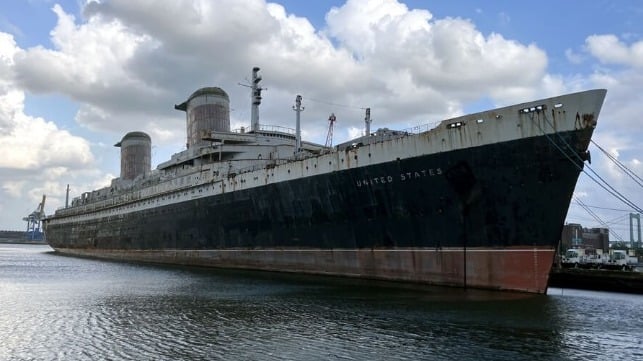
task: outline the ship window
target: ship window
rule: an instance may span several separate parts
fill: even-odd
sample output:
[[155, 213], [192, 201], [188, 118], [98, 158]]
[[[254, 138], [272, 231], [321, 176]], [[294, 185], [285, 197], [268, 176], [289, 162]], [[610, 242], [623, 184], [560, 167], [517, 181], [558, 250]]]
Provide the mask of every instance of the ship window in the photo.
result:
[[[542, 111], [546, 109], [546, 105], [539, 105], [537, 106], [533, 106], [528, 108], [524, 108], [519, 111], [519, 113], [527, 113], [538, 112]], [[562, 107], [562, 104], [561, 105]]]
[[484, 120], [482, 119], [477, 119], [476, 122], [477, 123], [479, 124], [484, 122]]
[[558, 103], [554, 105], [554, 108], [559, 108], [563, 106], [563, 104], [562, 103]]

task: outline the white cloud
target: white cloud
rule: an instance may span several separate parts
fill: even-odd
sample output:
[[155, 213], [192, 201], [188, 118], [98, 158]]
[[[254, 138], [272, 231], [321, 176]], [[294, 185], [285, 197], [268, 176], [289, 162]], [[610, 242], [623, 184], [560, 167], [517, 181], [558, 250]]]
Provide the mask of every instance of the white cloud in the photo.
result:
[[346, 47], [360, 59], [382, 52], [382, 45], [390, 45], [396, 42], [404, 43], [415, 36], [419, 31], [424, 32], [430, 29], [431, 12], [424, 10], [415, 10], [409, 11], [406, 5], [393, 1], [387, 0], [385, 1], [349, 1], [339, 8], [335, 7], [330, 10], [326, 16], [330, 35], [336, 38]]
[[0, 134], [0, 154], [4, 154], [0, 159], [0, 168], [19, 169], [34, 169], [53, 166], [69, 166], [82, 167], [88, 165], [93, 159], [88, 143], [84, 139], [72, 136], [69, 132], [60, 129], [52, 122], [48, 122], [43, 119], [29, 117], [23, 113], [24, 95], [18, 91], [11, 91], [5, 94], [0, 94], [0, 118], [4, 127], [4, 132]]
[[643, 67], [643, 40], [635, 42], [628, 46], [616, 36], [611, 34], [605, 35], [595, 35], [589, 36], [586, 40], [586, 46], [589, 52], [601, 62], [605, 64], [618, 64], [636, 67]]
[[[112, 0], [104, 3], [90, 2], [84, 12], [86, 19], [80, 22], [57, 5], [53, 8], [59, 20], [51, 34], [55, 49], [29, 48], [17, 59], [16, 70], [20, 84], [32, 91], [62, 93], [82, 103], [76, 121], [90, 129], [122, 134], [131, 130], [132, 124], [151, 134], [176, 134], [168, 143], [176, 143], [180, 138], [176, 131], [177, 113], [170, 108], [198, 87], [215, 84], [229, 91], [235, 109], [247, 108], [247, 92], [237, 84], [253, 65], [262, 67], [267, 88], [262, 114], [267, 121], [291, 126], [289, 107], [295, 94], [303, 93], [305, 99], [321, 99], [358, 108], [370, 106], [384, 124], [406, 123], [461, 113], [462, 104], [486, 93], [499, 100], [527, 98], [542, 93], [547, 57], [539, 47], [505, 39], [501, 34], [482, 35], [469, 20], [448, 18], [435, 20], [428, 10], [412, 10], [394, 0], [373, 1], [351, 0], [341, 7], [331, 9], [326, 16], [328, 27], [322, 32], [316, 31], [307, 19], [288, 14], [281, 5], [258, 0], [173, 2]], [[332, 109], [312, 108], [306, 115], [313, 119], [325, 119]], [[344, 123], [345, 127], [361, 125], [361, 115], [354, 115]], [[173, 15], [179, 13], [183, 20], [176, 22]]]
[[575, 52], [571, 49], [566, 49], [565, 51], [565, 55], [568, 61], [573, 64], [577, 65], [582, 63], [583, 61], [583, 56], [580, 54]]
[[0, 32], [0, 155], [0, 208], [8, 211], [0, 213], [0, 228], [7, 228], [6, 224], [14, 224], [25, 215], [15, 213], [24, 212], [34, 203], [33, 210], [43, 191], [54, 191], [53, 185], [70, 168], [78, 170], [86, 167], [90, 167], [94, 158], [90, 150], [89, 144], [85, 139], [72, 135], [68, 131], [59, 129], [57, 125], [44, 119], [27, 115], [24, 111], [25, 93], [15, 85], [15, 58], [21, 56], [24, 51], [17, 47], [11, 35]]
[[[30, 189], [29, 202], [38, 201], [38, 193], [50, 193], [52, 205], [64, 201], [59, 195], [69, 181], [73, 194], [107, 184], [110, 178], [96, 168], [95, 162], [118, 156], [105, 150], [129, 131], [140, 130], [152, 135], [153, 151], [162, 162], [185, 142], [185, 115], [172, 108], [202, 86], [220, 86], [230, 94], [233, 128], [250, 125], [248, 88], [240, 87], [254, 65], [262, 68], [264, 97], [260, 112], [262, 123], [294, 127], [293, 101], [296, 94], [304, 95], [303, 131], [309, 140], [325, 141], [328, 114], [337, 113], [334, 144], [363, 133], [363, 107], [371, 107], [374, 121], [371, 128], [405, 128], [459, 115], [467, 105], [485, 98], [498, 106], [590, 87], [608, 87], [608, 97], [596, 132], [599, 140], [602, 134], [621, 141], [615, 145], [623, 161], [640, 169], [640, 147], [631, 133], [642, 128], [639, 107], [643, 103], [642, 42], [633, 40], [629, 45], [612, 35], [588, 36], [583, 53], [565, 51], [569, 62], [596, 65], [594, 74], [549, 74], [547, 53], [534, 44], [524, 44], [498, 33], [483, 34], [472, 21], [459, 18], [437, 18], [428, 10], [411, 9], [395, 0], [351, 0], [327, 11], [325, 29], [315, 29], [307, 19], [287, 13], [283, 6], [261, 0], [215, 0], [171, 1], [149, 0], [113, 0], [102, 2], [90, 1], [77, 19], [59, 5], [52, 6], [58, 20], [50, 34], [53, 47], [18, 48], [12, 36], [0, 32], [0, 150], [13, 152], [0, 160], [0, 167], [10, 167], [17, 176], [1, 175], [0, 207], [7, 209], [5, 194], [19, 195]], [[54, 121], [24, 113], [24, 96], [43, 93], [60, 95], [79, 104], [74, 119], [84, 132], [102, 140], [85, 140]], [[510, 13], [503, 13], [505, 21], [511, 21]], [[593, 192], [581, 189], [591, 198]], [[596, 167], [610, 171], [600, 163]], [[26, 182], [20, 186], [18, 176]]]
[[348, 133], [349, 139], [351, 139], [359, 137], [364, 135], [364, 129], [361, 128], [351, 127], [349, 128], [348, 129]]
[[24, 181], [18, 181], [12, 180], [14, 181], [6, 181], [1, 184], [3, 191], [10, 195], [14, 197], [19, 197], [22, 193], [25, 183]]

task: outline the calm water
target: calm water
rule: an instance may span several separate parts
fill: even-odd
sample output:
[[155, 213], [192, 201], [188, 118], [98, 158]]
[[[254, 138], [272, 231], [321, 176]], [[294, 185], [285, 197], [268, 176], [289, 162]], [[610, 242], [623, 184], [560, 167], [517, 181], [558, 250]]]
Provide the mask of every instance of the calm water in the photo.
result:
[[643, 296], [555, 289], [545, 296], [438, 288], [412, 289], [373, 282], [255, 272], [221, 271], [152, 266], [72, 258], [53, 254], [48, 246], [0, 245], [0, 360], [470, 360], [589, 360], [643, 360]]

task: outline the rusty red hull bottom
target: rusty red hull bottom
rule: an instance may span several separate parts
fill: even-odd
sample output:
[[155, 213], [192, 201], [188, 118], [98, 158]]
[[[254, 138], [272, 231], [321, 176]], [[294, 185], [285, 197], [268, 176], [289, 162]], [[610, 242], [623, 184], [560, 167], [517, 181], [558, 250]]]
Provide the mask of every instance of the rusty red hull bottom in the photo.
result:
[[219, 250], [114, 250], [63, 248], [57, 248], [56, 251], [64, 254], [120, 260], [168, 264], [247, 269], [331, 275], [420, 283], [449, 286], [542, 293], [546, 293], [549, 274], [552, 266], [555, 250], [551, 248], [537, 247], [518, 247], [498, 249], [473, 248], [427, 249], [336, 249], [332, 250], [310, 249], [241, 249]]

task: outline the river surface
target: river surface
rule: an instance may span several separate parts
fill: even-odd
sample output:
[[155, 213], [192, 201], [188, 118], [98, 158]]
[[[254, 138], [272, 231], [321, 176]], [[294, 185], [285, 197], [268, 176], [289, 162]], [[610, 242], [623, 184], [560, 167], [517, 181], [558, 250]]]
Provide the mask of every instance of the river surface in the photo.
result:
[[643, 360], [643, 296], [550, 288], [548, 295], [537, 295], [430, 287], [419, 288], [371, 281], [262, 272], [209, 270], [112, 262], [55, 255], [49, 246], [0, 244], [0, 360]]

